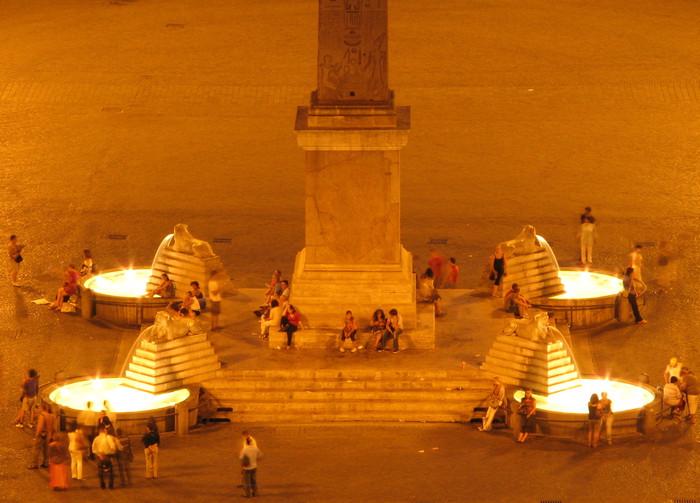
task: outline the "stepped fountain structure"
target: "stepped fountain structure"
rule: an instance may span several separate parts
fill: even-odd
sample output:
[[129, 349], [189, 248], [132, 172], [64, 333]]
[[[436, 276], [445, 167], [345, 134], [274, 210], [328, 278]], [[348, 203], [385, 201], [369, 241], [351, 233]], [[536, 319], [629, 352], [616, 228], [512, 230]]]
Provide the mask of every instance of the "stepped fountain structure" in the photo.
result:
[[188, 289], [191, 281], [198, 281], [203, 290], [207, 293], [209, 279], [212, 271], [218, 270], [223, 281], [228, 281], [228, 277], [220, 259], [213, 251], [209, 243], [193, 237], [185, 224], [176, 224], [173, 233], [166, 236], [158, 247], [150, 268], [105, 271], [86, 280], [83, 287], [81, 296], [82, 316], [88, 319], [95, 317], [119, 325], [131, 327], [139, 327], [144, 323], [154, 321], [157, 313], [165, 308], [174, 299], [165, 299], [158, 296], [152, 297], [144, 296], [159, 284], [161, 275], [165, 272], [173, 280], [176, 288], [176, 296], [181, 298]]
[[[615, 420], [613, 427], [616, 436], [639, 432], [646, 433], [654, 428], [653, 418], [660, 410], [660, 400], [653, 387], [639, 383], [630, 383], [612, 379], [587, 378], [581, 374], [568, 338], [570, 323], [578, 323], [578, 327], [596, 325], [610, 321], [615, 317], [615, 304], [622, 288], [620, 279], [612, 275], [599, 273], [594, 276], [585, 271], [561, 271], [551, 249], [544, 238], [537, 236], [534, 226], [526, 226], [516, 239], [501, 243], [508, 263], [508, 284], [516, 282], [535, 307], [528, 310], [526, 318], [508, 320], [487, 354], [480, 368], [492, 375], [498, 375], [503, 383], [520, 390], [511, 394], [513, 414], [517, 412], [517, 403], [522, 397], [524, 388], [531, 388], [537, 400], [538, 429], [547, 435], [567, 437], [575, 436], [587, 419], [587, 402], [592, 394], [607, 391], [614, 404]], [[577, 315], [561, 320], [562, 324], [558, 326], [557, 321], [548, 311], [559, 314], [562, 306]], [[610, 297], [614, 298], [611, 305], [600, 306]], [[597, 304], [591, 305], [591, 298]]]

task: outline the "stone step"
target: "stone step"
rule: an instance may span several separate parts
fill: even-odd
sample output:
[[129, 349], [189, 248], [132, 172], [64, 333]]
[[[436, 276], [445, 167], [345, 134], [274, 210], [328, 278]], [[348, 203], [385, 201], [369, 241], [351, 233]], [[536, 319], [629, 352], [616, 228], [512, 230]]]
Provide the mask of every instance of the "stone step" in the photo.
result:
[[[565, 351], [561, 352], [566, 355], [560, 358], [553, 358], [549, 360], [545, 360], [515, 353], [508, 351], [500, 351], [497, 346], [500, 343], [496, 343], [489, 351], [489, 355], [495, 358], [511, 361], [520, 364], [525, 364], [540, 367], [545, 369], [558, 367], [572, 363], [571, 359]], [[551, 353], [546, 356], [551, 356]]]
[[564, 349], [557, 350], [544, 353], [540, 351], [533, 351], [533, 350], [497, 341], [492, 346], [493, 349], [503, 353], [508, 353], [518, 357], [523, 357], [535, 360], [541, 360], [544, 362], [561, 358], [568, 356], [568, 352]]
[[532, 365], [528, 362], [522, 363], [518, 363], [508, 359], [504, 359], [489, 355], [486, 356], [485, 360], [491, 364], [501, 367], [510, 369], [528, 374], [533, 374], [547, 377], [550, 381], [561, 374], [567, 374], [575, 370], [575, 366], [571, 363], [555, 367], [550, 367], [548, 368]]
[[152, 352], [161, 352], [193, 344], [207, 340], [207, 333], [201, 333], [177, 338], [170, 341], [155, 343], [145, 341], [141, 341], [140, 348]]
[[210, 349], [212, 344], [207, 340], [187, 346], [184, 346], [165, 351], [156, 352], [144, 349], [138, 348], [135, 350], [134, 355], [138, 357], [155, 361], [161, 359], [165, 359], [197, 352]]
[[346, 369], [341, 370], [331, 369], [293, 369], [245, 370], [225, 369], [218, 372], [217, 377], [223, 380], [250, 379], [261, 380], [267, 379], [272, 380], [286, 379], [343, 380], [394, 381], [408, 379], [418, 381], [428, 381], [438, 379], [461, 379], [488, 382], [481, 372], [475, 369], [455, 370], [394, 370]]
[[125, 373], [125, 377], [132, 380], [146, 383], [147, 384], [154, 385], [163, 384], [172, 381], [181, 380], [220, 369], [220, 362], [217, 361], [178, 372], [169, 374], [154, 376], [149, 376], [128, 370]]
[[231, 401], [220, 401], [221, 406], [231, 407], [234, 411], [243, 413], [248, 412], [255, 414], [271, 414], [275, 413], [310, 414], [318, 413], [329, 414], [339, 414], [355, 412], [373, 412], [394, 413], [409, 412], [413, 414], [420, 413], [466, 413], [464, 402], [440, 402], [438, 406], [435, 401], [417, 401], [399, 402], [392, 400], [360, 400], [324, 401], [300, 400], [288, 400], [283, 402], [275, 401], [262, 401], [258, 400], [254, 402], [241, 401], [237, 402]]
[[562, 285], [561, 279], [559, 278], [558, 274], [556, 271], [544, 274], [534, 274], [522, 279], [513, 279], [513, 283], [517, 283], [522, 293], [526, 294], [537, 289], [543, 289], [550, 286]]
[[565, 288], [563, 284], [559, 285], [554, 285], [548, 286], [536, 292], [536, 295], [531, 295], [530, 299], [533, 304], [537, 304], [537, 299], [542, 298], [546, 298], [566, 293]]
[[[340, 339], [340, 329], [307, 329], [298, 331], [294, 334], [293, 345], [301, 348], [312, 349], [334, 349], [339, 347]], [[407, 329], [399, 337], [399, 349], [434, 349], [434, 334], [429, 327], [425, 329]], [[273, 330], [269, 333], [269, 348], [285, 347], [287, 343], [286, 333]], [[360, 331], [356, 337], [358, 344], [364, 347], [372, 347], [375, 339], [369, 331]], [[346, 348], [352, 347], [350, 341], [346, 341]], [[387, 347], [391, 348], [393, 343], [391, 338]]]
[[167, 357], [161, 357], [152, 353], [147, 353], [151, 356], [156, 356], [158, 359], [149, 358], [145, 358], [135, 355], [132, 358], [132, 363], [137, 365], [156, 369], [189, 361], [199, 358], [206, 357], [214, 354], [213, 348], [210, 344], [201, 350], [191, 352], [187, 352], [175, 356]]
[[522, 255], [514, 256], [507, 258], [507, 266], [509, 270], [514, 266], [518, 266], [532, 262], [545, 259], [550, 260], [549, 256], [544, 249], [542, 249], [535, 252], [526, 255]]
[[338, 413], [334, 414], [322, 413], [316, 413], [308, 414], [304, 413], [296, 414], [287, 413], [281, 414], [276, 413], [264, 414], [253, 412], [234, 412], [227, 416], [234, 422], [239, 424], [252, 423], [292, 423], [296, 424], [313, 423], [356, 422], [392, 422], [401, 423], [405, 422], [430, 423], [465, 423], [471, 421], [472, 413], [444, 413], [440, 412], [426, 413], [415, 413], [403, 411], [399, 412], [390, 412]]
[[142, 375], [148, 377], [155, 377], [172, 374], [176, 374], [193, 369], [204, 367], [219, 360], [218, 359], [212, 348], [209, 355], [191, 359], [180, 363], [163, 366], [156, 368], [136, 364], [132, 361], [129, 365], [128, 370]]
[[358, 401], [397, 401], [406, 405], [413, 402], [429, 402], [434, 405], [455, 402], [461, 409], [466, 401], [482, 401], [492, 389], [467, 389], [448, 391], [444, 390], [426, 389], [421, 390], [405, 389], [392, 390], [383, 388], [377, 389], [352, 389], [332, 388], [316, 390], [293, 389], [283, 389], [277, 390], [272, 388], [261, 390], [260, 388], [217, 390], [206, 388], [221, 404], [229, 405], [234, 402], [257, 403], [266, 401], [284, 403], [297, 400], [309, 402]]
[[124, 380], [124, 384], [131, 387], [152, 393], [160, 393], [176, 389], [178, 389], [190, 384], [197, 384], [208, 379], [214, 378], [216, 374], [216, 369], [182, 379], [178, 379], [156, 385], [150, 384], [140, 381], [129, 379], [128, 378]]
[[241, 380], [233, 382], [228, 380], [215, 379], [202, 384], [203, 386], [214, 393], [234, 391], [247, 391], [253, 389], [263, 392], [268, 390], [275, 391], [295, 392], [300, 391], [325, 391], [329, 390], [348, 391], [356, 390], [361, 391], [421, 391], [425, 390], [437, 393], [447, 391], [459, 392], [469, 390], [489, 391], [491, 387], [485, 378], [479, 381], [457, 380], [393, 381], [381, 380], [377, 381], [355, 380], [340, 381], [322, 380], [310, 380], [300, 379], [279, 381], [267, 380]]
[[[556, 376], [560, 380], [550, 379], [544, 375], [538, 374], [533, 371], [523, 371], [515, 369], [505, 365], [501, 365], [485, 359], [481, 366], [481, 369], [499, 376], [502, 379], [507, 377], [516, 381], [507, 381], [513, 384], [519, 385], [523, 382], [529, 382], [534, 383], [533, 389], [546, 389], [547, 386], [561, 382], [566, 379], [569, 374], [563, 374], [564, 377]], [[578, 377], [574, 371], [572, 379]]]
[[517, 269], [513, 271], [509, 271], [508, 276], [505, 278], [509, 281], [506, 283], [512, 283], [514, 282], [519, 284], [528, 278], [535, 276], [539, 276], [558, 277], [558, 268], [553, 264], [548, 262], [537, 267], [529, 268]]
[[538, 352], [545, 354], [560, 351], [564, 349], [563, 342], [558, 341], [547, 344], [539, 342], [530, 341], [521, 337], [516, 336], [504, 335], [500, 334], [496, 336], [496, 341], [503, 344], [515, 347], [523, 348]]

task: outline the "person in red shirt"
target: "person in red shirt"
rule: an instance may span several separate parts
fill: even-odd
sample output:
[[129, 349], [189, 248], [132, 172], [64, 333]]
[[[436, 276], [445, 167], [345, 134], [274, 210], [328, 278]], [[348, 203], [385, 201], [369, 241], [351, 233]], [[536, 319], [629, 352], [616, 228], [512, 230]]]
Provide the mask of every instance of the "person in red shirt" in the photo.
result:
[[80, 276], [73, 264], [67, 266], [64, 275], [64, 282], [62, 287], [58, 289], [55, 301], [51, 304], [50, 309], [61, 310], [63, 303], [67, 301], [70, 297], [77, 292], [78, 284]]
[[449, 267], [448, 271], [446, 284], [443, 286], [446, 288], [455, 288], [459, 278], [460, 269], [456, 264], [455, 258], [451, 257], [449, 260]]
[[440, 255], [435, 249], [430, 249], [430, 255], [428, 261], [428, 267], [433, 270], [434, 276], [434, 283], [436, 288], [438, 288], [442, 285], [443, 274], [442, 265], [443, 267], [444, 260]]

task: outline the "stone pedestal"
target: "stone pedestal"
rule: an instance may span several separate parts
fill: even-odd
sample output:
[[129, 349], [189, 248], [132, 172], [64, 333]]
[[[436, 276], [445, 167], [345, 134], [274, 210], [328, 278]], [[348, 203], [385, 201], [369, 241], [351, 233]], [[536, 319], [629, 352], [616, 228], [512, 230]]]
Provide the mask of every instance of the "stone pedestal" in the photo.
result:
[[[374, 309], [397, 309], [407, 330], [416, 329], [416, 283], [411, 256], [400, 244], [400, 149], [406, 144], [410, 124], [409, 107], [394, 107], [392, 102], [385, 105], [349, 106], [322, 106], [315, 103], [315, 93], [310, 107], [299, 107], [296, 125], [299, 145], [306, 150], [305, 248], [297, 255], [292, 283], [292, 302], [302, 314], [305, 325], [311, 329], [341, 328], [344, 312], [352, 310], [362, 328], [368, 326]], [[434, 334], [430, 343], [434, 347]]]

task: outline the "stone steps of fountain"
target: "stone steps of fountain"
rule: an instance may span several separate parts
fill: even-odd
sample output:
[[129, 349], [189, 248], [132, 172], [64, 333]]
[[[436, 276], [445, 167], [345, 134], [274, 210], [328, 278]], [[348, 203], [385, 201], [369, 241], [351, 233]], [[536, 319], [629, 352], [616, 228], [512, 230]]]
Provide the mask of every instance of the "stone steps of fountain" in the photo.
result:
[[546, 263], [551, 263], [551, 260], [547, 252], [543, 249], [529, 254], [524, 255], [520, 255], [514, 256], [507, 258], [507, 266], [509, 270], [508, 272], [510, 273], [510, 268], [514, 266], [521, 266], [535, 262], [539, 262], [546, 261]]
[[135, 355], [132, 358], [132, 363], [149, 368], [159, 368], [188, 361], [194, 359], [210, 356], [212, 354], [212, 348], [211, 344], [202, 343], [197, 345], [203, 347], [203, 349], [195, 351], [190, 351], [171, 357], [162, 357], [159, 355], [154, 360], [153, 355], [154, 354], [148, 353], [151, 358], [145, 358]]
[[205, 294], [208, 294], [208, 282], [211, 271], [216, 270], [221, 271], [223, 276], [228, 277], [219, 256], [215, 256], [203, 259], [196, 256], [183, 253], [171, 249], [163, 248], [155, 259], [152, 269], [152, 274], [149, 281], [149, 290], [160, 283], [160, 277], [162, 273], [167, 273], [171, 279], [175, 282], [177, 296], [182, 297], [190, 288], [189, 283], [194, 280], [198, 281]]
[[192, 358], [183, 362], [170, 364], [157, 367], [140, 365], [132, 361], [129, 365], [128, 370], [148, 377], [156, 377], [174, 374], [191, 369], [209, 365], [207, 364], [218, 362], [218, 358], [212, 351], [208, 355]]
[[508, 284], [517, 283], [523, 293], [528, 293], [534, 290], [539, 290], [544, 288], [562, 284], [557, 271], [551, 271], [543, 274], [532, 274], [521, 278], [508, 276]]
[[360, 369], [347, 371], [327, 370], [296, 370], [244, 371], [222, 370], [217, 378], [201, 383], [220, 406], [233, 408], [230, 419], [241, 422], [290, 421], [302, 422], [365, 421], [433, 421], [440, 422], [467, 421], [471, 418], [474, 407], [485, 406], [485, 400], [491, 389], [490, 380], [482, 377], [478, 371], [390, 371], [386, 372]]
[[554, 367], [543, 367], [536, 365], [531, 361], [520, 362], [516, 362], [510, 357], [500, 358], [490, 353], [485, 357], [485, 361], [492, 365], [500, 367], [506, 368], [527, 374], [539, 375], [547, 378], [552, 381], [562, 374], [568, 374], [573, 371], [575, 371], [575, 367], [573, 363], [567, 363]]
[[142, 341], [140, 347], [143, 349], [154, 352], [161, 352], [177, 348], [198, 342], [207, 341], [208, 338], [206, 333], [199, 333], [201, 334], [196, 334], [179, 337], [169, 341], [159, 342], [152, 342]]
[[514, 272], [509, 272], [507, 277], [508, 283], [515, 282], [519, 284], [526, 283], [529, 278], [538, 277], [558, 277], [558, 270], [554, 264], [546, 263], [542, 267], [530, 269], [524, 269], [520, 270], [518, 269]]
[[496, 341], [492, 346], [492, 350], [511, 355], [515, 358], [524, 358], [544, 362], [568, 357], [568, 352], [564, 349], [543, 353], [526, 348], [518, 347], [505, 343]]
[[498, 349], [504, 346], [497, 343], [491, 348], [489, 355], [502, 360], [508, 360], [520, 364], [526, 364], [536, 366], [543, 368], [554, 368], [572, 363], [571, 358], [562, 350], [563, 356], [556, 358], [551, 357], [552, 353], [548, 353], [547, 356], [550, 359], [545, 360], [533, 356], [534, 352], [530, 352], [532, 355], [524, 355], [521, 353], [514, 353], [506, 348], [503, 350]]
[[507, 383], [522, 386], [529, 386], [536, 390], [542, 390], [548, 393], [550, 387], [578, 378], [578, 373], [574, 370], [553, 376], [541, 375], [530, 369], [524, 370], [519, 370], [515, 368], [508, 361], [500, 361], [494, 364], [494, 359], [488, 359], [481, 365], [481, 369], [499, 375], [502, 380], [507, 377]]
[[206, 341], [194, 343], [165, 351], [155, 352], [148, 349], [137, 348], [135, 351], [135, 356], [146, 359], [154, 360], [159, 359], [172, 358], [193, 353], [197, 353], [212, 347], [210, 342], [207, 339]]
[[499, 335], [496, 337], [496, 341], [506, 345], [518, 347], [540, 352], [544, 354], [551, 352], [561, 351], [564, 347], [563, 343], [559, 341], [548, 344], [541, 342], [530, 341], [521, 337], [505, 335]]
[[206, 365], [164, 376], [151, 377], [138, 373], [127, 370], [125, 374], [125, 380], [123, 384], [139, 389], [153, 393], [158, 393], [182, 387], [188, 384], [201, 382], [214, 377], [220, 368], [220, 361]]

